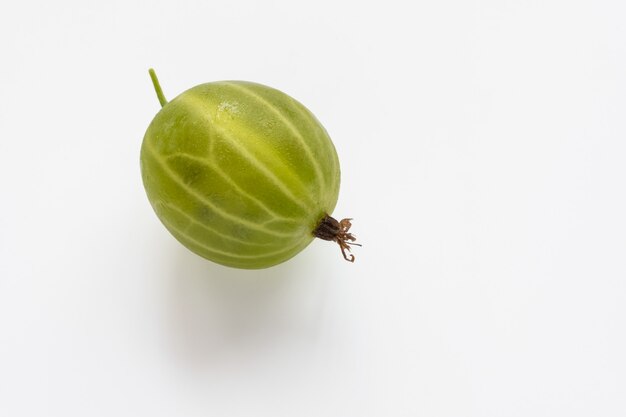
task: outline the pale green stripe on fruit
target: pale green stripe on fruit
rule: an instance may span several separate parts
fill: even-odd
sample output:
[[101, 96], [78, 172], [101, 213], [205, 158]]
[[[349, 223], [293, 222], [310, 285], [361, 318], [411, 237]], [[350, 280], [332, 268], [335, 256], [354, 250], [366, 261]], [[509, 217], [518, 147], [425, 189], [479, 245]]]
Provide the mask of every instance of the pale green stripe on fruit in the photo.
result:
[[269, 244], [261, 244], [253, 242], [235, 238], [231, 236], [223, 234], [219, 232], [205, 224], [197, 220], [187, 213], [174, 205], [163, 201], [159, 201], [158, 203], [179, 214], [183, 217], [188, 220], [189, 223], [183, 231], [186, 233], [190, 225], [196, 225], [199, 227], [220, 238], [241, 244], [257, 247], [270, 247], [274, 245]]
[[227, 131], [221, 128], [217, 123], [213, 123], [211, 120], [207, 120], [208, 112], [201, 112], [197, 109], [206, 108], [206, 102], [190, 94], [188, 94], [179, 100], [184, 102], [189, 101], [193, 103], [187, 103], [187, 107], [189, 111], [197, 113], [199, 119], [205, 121], [210, 128], [216, 130], [223, 139], [224, 139], [258, 170], [262, 173], [286, 196], [307, 213], [309, 208], [273, 173], [271, 169], [266, 166], [252, 154], [231, 134]]
[[210, 200], [206, 199], [203, 195], [186, 185], [180, 178], [156, 152], [152, 148], [151, 144], [147, 143], [146, 150], [162, 168], [166, 174], [182, 188], [202, 202], [214, 212], [224, 218], [245, 226], [250, 229], [265, 233], [271, 235], [281, 237], [292, 237], [292, 235], [277, 232], [259, 226], [258, 224], [250, 222], [242, 218], [229, 214], [213, 204]]
[[336, 151], [333, 144], [325, 130], [313, 114], [302, 104], [290, 96], [287, 96], [293, 104], [293, 109], [294, 107], [315, 133], [315, 137], [318, 142], [319, 146], [327, 151], [328, 155], [332, 162], [332, 171], [333, 175], [330, 176], [330, 180], [325, 183], [331, 187], [335, 190], [337, 182], [335, 179], [334, 175], [338, 174], [340, 170]]
[[185, 153], [175, 153], [167, 155], [167, 159], [174, 158], [185, 158], [193, 161], [198, 164], [206, 166], [216, 173], [242, 195], [252, 201], [270, 216], [269, 220], [260, 224], [264, 224], [274, 220], [278, 220], [293, 221], [293, 219], [282, 216], [277, 213], [267, 206], [259, 199], [245, 191], [226, 174], [220, 169], [212, 164], [208, 158], [204, 158]]
[[240, 84], [237, 84], [226, 82], [221, 83], [249, 95], [271, 110], [301, 144], [312, 164], [316, 173], [316, 175], [320, 183], [324, 183], [325, 177], [320, 167], [319, 163], [315, 157], [309, 145], [300, 132], [286, 116], [276, 106], [254, 91]]
[[210, 253], [242, 260], [255, 260], [268, 258], [283, 254], [293, 250], [302, 244], [308, 236], [305, 236], [297, 241], [294, 245], [277, 251], [267, 252], [260, 255], [245, 255], [219, 250], [206, 245], [205, 243], [192, 237], [175, 227], [175, 226], [164, 219], [161, 220], [172, 233], [180, 239], [188, 240]]
[[194, 253], [219, 264], [231, 267], [246, 269], [256, 269], [265, 268], [270, 265], [275, 265], [284, 262], [298, 254], [303, 249], [311, 242], [304, 241], [298, 246], [295, 247], [290, 251], [281, 256], [276, 256], [268, 258], [262, 258], [251, 260], [236, 259], [217, 255], [208, 255], [202, 247], [193, 242], [175, 236], [178, 241]]

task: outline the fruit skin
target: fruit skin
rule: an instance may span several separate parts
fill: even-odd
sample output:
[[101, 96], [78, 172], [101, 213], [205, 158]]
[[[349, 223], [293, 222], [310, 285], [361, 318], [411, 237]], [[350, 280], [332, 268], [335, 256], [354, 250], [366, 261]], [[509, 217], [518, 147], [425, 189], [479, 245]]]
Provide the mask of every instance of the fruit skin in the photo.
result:
[[266, 268], [288, 260], [306, 247], [314, 238], [313, 232], [322, 218], [333, 211], [337, 202], [340, 180], [339, 161], [333, 144], [326, 131], [316, 118], [300, 103], [278, 90], [259, 84], [241, 81], [224, 81], [202, 84], [191, 88], [163, 106], [146, 131], [141, 150], [141, 173], [148, 198], [159, 219], [178, 241], [200, 256], [226, 266], [250, 269]]

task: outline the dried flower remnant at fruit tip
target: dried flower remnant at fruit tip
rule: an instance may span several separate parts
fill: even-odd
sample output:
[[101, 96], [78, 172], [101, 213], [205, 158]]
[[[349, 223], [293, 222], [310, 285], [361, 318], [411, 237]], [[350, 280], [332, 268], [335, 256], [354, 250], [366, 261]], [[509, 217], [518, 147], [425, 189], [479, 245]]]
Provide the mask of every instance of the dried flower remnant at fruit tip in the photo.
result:
[[354, 262], [355, 257], [351, 252], [351, 245], [361, 246], [360, 244], [354, 243], [356, 238], [353, 234], [349, 233], [351, 226], [351, 218], [346, 218], [339, 221], [328, 215], [326, 213], [313, 233], [315, 236], [323, 240], [332, 241], [336, 242], [340, 246], [344, 259], [350, 262]]

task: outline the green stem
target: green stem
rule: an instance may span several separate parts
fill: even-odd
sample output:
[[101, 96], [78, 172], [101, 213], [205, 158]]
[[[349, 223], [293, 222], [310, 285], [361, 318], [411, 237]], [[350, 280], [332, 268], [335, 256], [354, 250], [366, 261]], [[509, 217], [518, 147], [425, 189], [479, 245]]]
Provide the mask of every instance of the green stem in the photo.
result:
[[150, 68], [149, 70], [149, 74], [150, 76], [156, 92], [157, 96], [162, 107], [168, 102], [164, 95], [154, 69]]

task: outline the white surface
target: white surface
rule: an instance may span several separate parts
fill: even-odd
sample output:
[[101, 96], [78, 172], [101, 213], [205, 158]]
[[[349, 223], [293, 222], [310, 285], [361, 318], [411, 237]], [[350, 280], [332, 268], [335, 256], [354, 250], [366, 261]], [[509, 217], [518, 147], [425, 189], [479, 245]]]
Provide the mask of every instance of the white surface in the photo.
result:
[[[626, 192], [626, 6], [617, 1], [463, 2], [208, 2], [2, 2], [0, 17], [0, 416], [23, 416], [603, 416], [626, 416]], [[343, 261], [336, 245], [317, 241], [286, 265], [255, 272], [226, 269], [200, 259], [174, 241], [156, 219], [143, 192], [137, 159], [143, 132], [159, 107], [146, 70], [154, 65], [169, 99], [195, 84], [220, 79], [247, 79], [277, 87], [302, 101], [318, 116], [333, 137], [343, 166], [343, 183], [336, 215], [354, 217], [354, 230], [364, 245], [354, 266]]]

